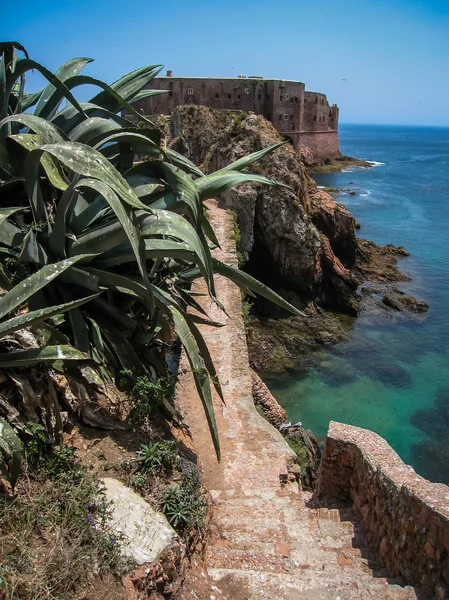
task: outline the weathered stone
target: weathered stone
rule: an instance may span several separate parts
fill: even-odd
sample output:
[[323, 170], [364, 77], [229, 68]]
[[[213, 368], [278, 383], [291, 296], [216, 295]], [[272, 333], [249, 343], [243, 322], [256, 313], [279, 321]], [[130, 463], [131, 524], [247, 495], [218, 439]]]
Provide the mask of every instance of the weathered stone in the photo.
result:
[[401, 575], [410, 583], [430, 588], [434, 597], [449, 597], [449, 570], [445, 561], [449, 551], [449, 488], [442, 484], [434, 484], [417, 475], [413, 469], [404, 463], [383, 438], [372, 432], [352, 426], [331, 422], [318, 474], [315, 501], [320, 502], [350, 501], [366, 529], [370, 545], [378, 552], [381, 563], [393, 575]]
[[139, 495], [117, 480], [105, 477], [104, 482], [106, 499], [110, 501], [112, 510], [111, 519], [111, 526], [125, 537], [124, 547], [124, 553], [132, 559], [139, 565], [146, 563], [154, 563], [163, 553], [167, 551], [177, 539], [177, 535], [163, 514], [157, 512]]

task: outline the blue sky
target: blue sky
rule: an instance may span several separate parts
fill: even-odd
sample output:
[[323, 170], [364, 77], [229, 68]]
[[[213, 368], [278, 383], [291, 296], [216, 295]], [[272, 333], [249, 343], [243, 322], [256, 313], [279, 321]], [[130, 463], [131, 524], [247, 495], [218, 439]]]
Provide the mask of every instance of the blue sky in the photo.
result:
[[[19, 2], [5, 2], [0, 25], [0, 40], [17, 40], [25, 45], [34, 59], [54, 70], [67, 59], [77, 56], [89, 56], [97, 60], [85, 71], [108, 82], [142, 65], [160, 63], [173, 70], [175, 75], [210, 76], [258, 75], [304, 81], [308, 90], [325, 92], [330, 102], [340, 105], [341, 122], [431, 125], [449, 126], [449, 0], [307, 0], [285, 0], [281, 2], [261, 0], [224, 0], [220, 1], [188, 0], [132, 0], [128, 2], [112, 0], [66, 0], [62, 2], [23, 0]], [[37, 86], [39, 82], [35, 78], [30, 84]]]

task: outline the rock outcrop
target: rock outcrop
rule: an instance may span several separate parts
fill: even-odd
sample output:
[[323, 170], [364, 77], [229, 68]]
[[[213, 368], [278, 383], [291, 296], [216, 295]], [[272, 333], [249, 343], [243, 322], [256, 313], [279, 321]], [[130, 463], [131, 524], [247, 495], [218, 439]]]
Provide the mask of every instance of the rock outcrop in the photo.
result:
[[[353, 314], [357, 313], [356, 281], [348, 269], [354, 264], [357, 246], [353, 218], [343, 205], [337, 203], [327, 193], [317, 190], [299, 157], [290, 145], [285, 145], [268, 157], [252, 165], [250, 170], [286, 184], [289, 188], [276, 186], [242, 185], [219, 198], [219, 206], [235, 210], [241, 234], [240, 247], [248, 270], [273, 285], [293, 290], [299, 294], [302, 302], [315, 302], [321, 305]], [[175, 135], [171, 147], [185, 154], [203, 169], [206, 173], [221, 168], [240, 157], [280, 141], [279, 134], [270, 123], [261, 116], [228, 111], [219, 111], [199, 106], [181, 106], [174, 110], [171, 119]]]

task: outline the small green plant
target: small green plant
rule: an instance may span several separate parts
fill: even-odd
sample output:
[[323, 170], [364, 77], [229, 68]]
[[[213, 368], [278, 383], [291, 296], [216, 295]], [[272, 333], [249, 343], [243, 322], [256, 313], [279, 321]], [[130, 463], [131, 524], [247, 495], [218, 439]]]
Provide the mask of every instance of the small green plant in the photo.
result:
[[249, 113], [245, 111], [242, 111], [238, 113], [240, 114], [235, 115], [234, 118], [234, 124], [236, 127], [240, 127], [242, 123], [249, 115]]
[[146, 487], [148, 483], [149, 479], [148, 474], [146, 473], [138, 472], [131, 477], [130, 482], [131, 486], [138, 491], [139, 491]]
[[163, 470], [171, 470], [176, 463], [178, 458], [177, 445], [175, 441], [168, 441], [165, 440], [146, 445], [142, 445], [137, 454], [138, 458], [137, 459], [140, 463], [140, 471], [153, 474]]
[[36, 465], [41, 458], [47, 446], [47, 436], [45, 427], [38, 423], [36, 423], [29, 421], [26, 426], [25, 431], [31, 438], [25, 443], [25, 449], [27, 461], [30, 465]]
[[13, 493], [21, 469], [22, 447], [19, 439], [13, 428], [2, 418], [0, 418], [0, 474], [9, 484]]
[[182, 533], [186, 528], [193, 527], [203, 527], [206, 515], [207, 505], [200, 487], [192, 487], [184, 479], [181, 486], [172, 485], [164, 490], [160, 502], [160, 507], [162, 511], [166, 516], [170, 523], [178, 533]]
[[298, 440], [292, 439], [287, 436], [286, 439], [290, 447], [294, 451], [298, 458], [298, 464], [300, 465], [302, 472], [305, 470], [307, 463], [307, 454], [306, 449], [303, 443]]
[[134, 404], [130, 414], [131, 420], [137, 423], [141, 423], [147, 418], [159, 410], [163, 404], [172, 394], [173, 386], [172, 382], [166, 378], [160, 378], [155, 382], [151, 382], [147, 376], [137, 377], [137, 381], [131, 390], [130, 394]]

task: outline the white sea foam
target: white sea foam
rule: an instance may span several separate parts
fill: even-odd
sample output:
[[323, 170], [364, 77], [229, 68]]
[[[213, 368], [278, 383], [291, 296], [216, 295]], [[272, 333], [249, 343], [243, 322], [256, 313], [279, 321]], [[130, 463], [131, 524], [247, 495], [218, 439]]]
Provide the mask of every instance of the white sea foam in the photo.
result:
[[321, 186], [319, 185], [318, 184], [317, 189], [325, 189], [325, 186]]
[[387, 163], [375, 161], [367, 161], [368, 163], [374, 167], [378, 166], [382, 166], [386, 164]]
[[372, 192], [369, 190], [364, 193], [360, 194], [360, 197], [368, 197], [370, 196]]

